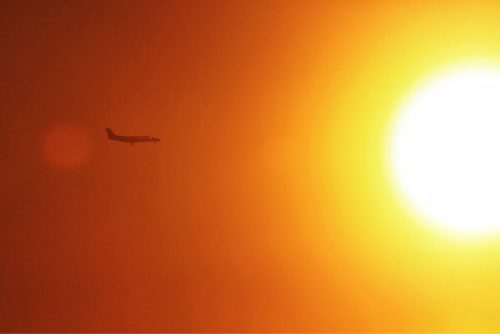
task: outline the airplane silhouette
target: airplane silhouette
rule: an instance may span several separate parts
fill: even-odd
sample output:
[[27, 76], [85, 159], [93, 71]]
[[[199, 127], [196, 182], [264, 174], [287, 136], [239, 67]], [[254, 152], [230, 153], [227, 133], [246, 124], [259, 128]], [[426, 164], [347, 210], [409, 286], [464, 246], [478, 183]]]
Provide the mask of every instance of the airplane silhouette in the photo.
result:
[[110, 128], [106, 128], [107, 135], [108, 139], [112, 140], [119, 141], [126, 143], [130, 143], [132, 145], [137, 142], [152, 142], [156, 144], [160, 141], [160, 139], [155, 137], [149, 136], [128, 136], [116, 135]]

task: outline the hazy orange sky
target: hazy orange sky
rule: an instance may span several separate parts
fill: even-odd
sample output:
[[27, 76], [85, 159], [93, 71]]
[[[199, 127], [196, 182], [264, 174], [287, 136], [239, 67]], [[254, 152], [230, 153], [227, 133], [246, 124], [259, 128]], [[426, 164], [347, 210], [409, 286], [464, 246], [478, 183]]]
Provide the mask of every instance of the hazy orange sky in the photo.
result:
[[[393, 189], [384, 166], [384, 142], [388, 124], [402, 98], [420, 78], [442, 66], [467, 59], [500, 59], [500, 6], [493, 1], [195, 1], [3, 1], [0, 5], [0, 162], [0, 331], [342, 331], [359, 332], [500, 330], [500, 249], [495, 241], [487, 244], [461, 243], [435, 233], [410, 214]], [[160, 145], [138, 144], [133, 146], [106, 140], [106, 126], [121, 134], [154, 135], [162, 138]]]

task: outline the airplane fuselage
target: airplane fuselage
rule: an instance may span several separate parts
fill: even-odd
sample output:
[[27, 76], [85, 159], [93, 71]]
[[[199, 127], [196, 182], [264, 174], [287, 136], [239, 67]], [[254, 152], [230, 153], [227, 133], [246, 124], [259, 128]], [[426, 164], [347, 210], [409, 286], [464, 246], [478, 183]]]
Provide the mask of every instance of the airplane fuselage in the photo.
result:
[[112, 130], [110, 129], [106, 129], [108, 137], [108, 139], [133, 144], [139, 142], [149, 142], [156, 143], [160, 142], [160, 139], [156, 137], [150, 136], [126, 136], [118, 135], [114, 134]]

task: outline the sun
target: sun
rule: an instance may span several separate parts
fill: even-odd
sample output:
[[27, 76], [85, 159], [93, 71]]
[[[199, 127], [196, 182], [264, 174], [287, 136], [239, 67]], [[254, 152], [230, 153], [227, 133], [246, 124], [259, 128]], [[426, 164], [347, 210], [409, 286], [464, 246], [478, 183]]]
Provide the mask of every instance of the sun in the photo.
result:
[[401, 107], [390, 131], [389, 150], [389, 159], [390, 171], [397, 187], [405, 200], [419, 215], [440, 228], [460, 235], [475, 236], [490, 236], [500, 232], [500, 68], [482, 64], [481, 66], [463, 66], [444, 71], [426, 80], [407, 98]]

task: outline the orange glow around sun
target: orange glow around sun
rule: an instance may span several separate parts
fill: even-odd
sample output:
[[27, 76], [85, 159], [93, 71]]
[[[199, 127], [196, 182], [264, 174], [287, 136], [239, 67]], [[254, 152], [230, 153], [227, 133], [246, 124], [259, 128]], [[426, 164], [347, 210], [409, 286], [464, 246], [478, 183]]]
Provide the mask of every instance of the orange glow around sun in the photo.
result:
[[[500, 98], [500, 69], [435, 75], [455, 64], [500, 62], [500, 1], [418, 0], [313, 0], [236, 1], [232, 0], [104, 1], [0, 1], [2, 84], [0, 91], [2, 139], [0, 253], [0, 332], [133, 332], [305, 332], [360, 333], [500, 331]], [[107, 140], [106, 126], [123, 135], [155, 135], [162, 143], [129, 145]], [[469, 100], [472, 108], [462, 109]]]

